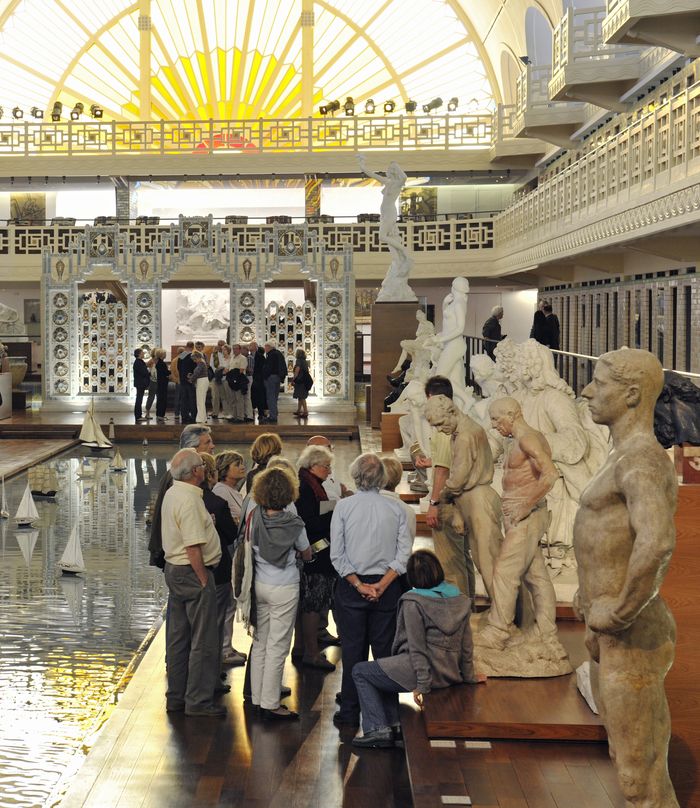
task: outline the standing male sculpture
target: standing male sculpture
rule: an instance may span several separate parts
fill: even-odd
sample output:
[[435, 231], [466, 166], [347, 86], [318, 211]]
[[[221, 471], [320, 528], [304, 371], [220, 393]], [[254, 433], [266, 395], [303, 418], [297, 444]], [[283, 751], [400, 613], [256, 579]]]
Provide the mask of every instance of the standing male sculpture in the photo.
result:
[[514, 398], [501, 398], [490, 404], [489, 411], [493, 427], [504, 437], [513, 438], [506, 451], [504, 466], [502, 506], [504, 518], [505, 536], [495, 563], [493, 578], [493, 597], [486, 628], [475, 639], [475, 643], [487, 648], [504, 649], [511, 641], [518, 592], [521, 580], [531, 592], [539, 635], [545, 643], [557, 643], [556, 616], [556, 596], [539, 549], [539, 541], [547, 528], [550, 516], [546, 501], [546, 496], [560, 475], [551, 459], [551, 451], [544, 436], [525, 422], [519, 403]]
[[648, 808], [679, 808], [667, 769], [670, 719], [663, 681], [674, 660], [675, 622], [659, 592], [675, 543], [674, 515], [677, 498], [677, 484], [673, 465], [653, 433], [654, 406], [663, 385], [663, 369], [653, 354], [637, 349], [623, 349], [603, 354], [597, 361], [592, 382], [581, 393], [589, 402], [593, 421], [610, 427], [613, 448], [606, 461], [583, 492], [574, 527], [574, 548], [578, 563], [580, 589], [574, 601], [586, 620], [586, 643], [592, 659], [591, 674], [593, 694], [608, 733], [609, 747], [627, 805]]
[[414, 302], [418, 299], [408, 283], [408, 278], [414, 262], [409, 249], [405, 245], [397, 224], [397, 201], [408, 177], [394, 160], [389, 163], [385, 176], [367, 169], [364, 155], [358, 154], [357, 158], [361, 169], [367, 176], [381, 183], [383, 198], [380, 209], [380, 217], [379, 240], [388, 245], [392, 257], [392, 261], [377, 298], [377, 302]]

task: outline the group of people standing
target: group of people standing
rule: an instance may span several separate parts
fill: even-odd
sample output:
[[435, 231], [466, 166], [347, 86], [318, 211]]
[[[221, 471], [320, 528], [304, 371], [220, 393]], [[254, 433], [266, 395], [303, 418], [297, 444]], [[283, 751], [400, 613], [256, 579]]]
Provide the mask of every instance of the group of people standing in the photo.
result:
[[[334, 723], [340, 727], [357, 727], [362, 716], [364, 734], [352, 740], [356, 746], [385, 747], [400, 742], [397, 693], [412, 690], [417, 704], [432, 687], [483, 680], [473, 669], [469, 622], [470, 600], [455, 587], [446, 583], [440, 561], [428, 550], [411, 553], [415, 532], [415, 516], [393, 491], [401, 477], [401, 465], [393, 458], [383, 459], [372, 453], [361, 454], [348, 468], [356, 490], [352, 492], [334, 478], [332, 444], [323, 435], [311, 438], [294, 466], [282, 456], [282, 442], [276, 433], [259, 434], [250, 451], [255, 465], [246, 475], [242, 456], [228, 451], [212, 455], [213, 443], [208, 426], [186, 426], [156, 502], [150, 548], [154, 563], [163, 563], [170, 595], [167, 630], [167, 710], [194, 716], [221, 716], [227, 713], [216, 697], [231, 688], [219, 678], [224, 661], [235, 655], [240, 665], [246, 656], [231, 647], [233, 613], [236, 609], [253, 637], [243, 694], [257, 717], [285, 722], [299, 717], [282, 703], [291, 692], [283, 686], [282, 675], [287, 656], [302, 667], [332, 672], [336, 666], [320, 651], [324, 645], [341, 644], [343, 676]], [[339, 638], [328, 633], [328, 615], [332, 608]], [[367, 662], [370, 648], [375, 661]]]
[[[287, 363], [272, 338], [261, 347], [256, 342], [228, 345], [221, 339], [208, 356], [203, 341], [190, 342], [171, 360], [169, 369], [164, 360], [166, 354], [163, 348], [154, 349], [149, 360], [144, 360], [144, 351], [137, 348], [134, 353], [133, 380], [136, 391], [134, 417], [137, 422], [150, 420], [152, 405], [156, 401], [156, 421], [165, 422], [169, 381], [175, 382], [174, 418], [185, 423], [206, 423], [209, 417], [216, 419], [222, 418], [235, 423], [254, 423], [256, 411], [259, 423], [277, 423], [280, 387], [288, 378]], [[295, 416], [304, 418], [308, 416], [306, 399], [313, 384], [305, 352], [298, 348], [292, 373], [294, 397], [299, 403]], [[207, 398], [210, 394], [211, 408], [208, 415]], [[143, 398], [148, 393], [144, 413]]]
[[[545, 299], [539, 299], [529, 337], [553, 350], [560, 350], [560, 325], [558, 317], [553, 311], [551, 303]], [[482, 336], [485, 340], [484, 351], [495, 361], [495, 348], [498, 342], [502, 341], [506, 335], [502, 334], [500, 322], [504, 315], [504, 308], [499, 305], [492, 309], [491, 314], [482, 327]]]

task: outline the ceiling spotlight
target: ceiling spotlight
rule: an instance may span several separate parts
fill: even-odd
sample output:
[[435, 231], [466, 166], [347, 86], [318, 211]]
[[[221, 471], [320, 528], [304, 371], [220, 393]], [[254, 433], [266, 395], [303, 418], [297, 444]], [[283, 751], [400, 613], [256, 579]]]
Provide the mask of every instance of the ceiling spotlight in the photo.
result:
[[393, 100], [388, 100], [384, 102], [383, 106], [385, 114], [390, 114], [394, 112], [396, 105]]
[[31, 108], [31, 116], [37, 119], [43, 119], [44, 117], [44, 112], [45, 111], [35, 106]]
[[375, 110], [375, 101], [371, 98], [365, 102], [365, 114], [369, 115], [374, 114]]
[[71, 120], [78, 120], [82, 114], [84, 110], [84, 104], [80, 102], [77, 102], [72, 110], [70, 114]]
[[346, 116], [355, 116], [355, 105], [354, 101], [352, 97], [346, 97], [346, 100], [343, 106]]
[[408, 100], [405, 104], [405, 111], [410, 114], [414, 113], [417, 108], [417, 102], [413, 100]]
[[63, 105], [60, 101], [56, 101], [53, 105], [51, 116], [52, 122], [58, 122], [61, 118]]
[[92, 104], [90, 107], [90, 114], [92, 118], [98, 119], [103, 117], [103, 108], [96, 104]]
[[457, 110], [459, 101], [457, 97], [452, 97], [448, 102], [447, 109], [448, 107], [448, 112], [454, 112]]
[[427, 114], [428, 113], [439, 108], [443, 105], [443, 101], [440, 97], [436, 97], [427, 104], [423, 104], [423, 112]]
[[24, 114], [23, 110], [19, 107], [15, 106], [12, 111], [12, 117], [17, 120], [22, 119]]
[[320, 115], [326, 115], [334, 112], [340, 109], [340, 103], [337, 99], [333, 101], [319, 107]]

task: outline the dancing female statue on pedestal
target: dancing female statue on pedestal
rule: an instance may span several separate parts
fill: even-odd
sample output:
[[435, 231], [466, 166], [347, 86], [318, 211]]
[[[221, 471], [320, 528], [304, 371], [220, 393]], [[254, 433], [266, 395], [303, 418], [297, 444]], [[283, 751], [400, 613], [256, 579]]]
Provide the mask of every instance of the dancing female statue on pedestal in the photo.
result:
[[367, 169], [364, 155], [358, 154], [357, 158], [361, 169], [365, 175], [381, 183], [383, 198], [380, 209], [379, 241], [388, 245], [392, 257], [392, 261], [377, 297], [377, 302], [415, 302], [417, 298], [407, 281], [414, 262], [408, 249], [405, 245], [397, 224], [397, 200], [408, 177], [394, 160], [390, 163], [384, 176]]

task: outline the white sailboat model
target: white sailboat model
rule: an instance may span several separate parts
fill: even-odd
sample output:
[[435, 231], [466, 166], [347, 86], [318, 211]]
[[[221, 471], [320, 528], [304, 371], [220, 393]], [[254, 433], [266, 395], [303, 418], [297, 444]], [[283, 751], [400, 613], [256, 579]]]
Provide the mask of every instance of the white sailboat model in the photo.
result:
[[117, 448], [114, 456], [110, 464], [110, 471], [115, 472], [124, 472], [127, 470], [127, 466], [118, 448]]
[[36, 508], [29, 484], [27, 484], [23, 497], [15, 515], [14, 520], [18, 527], [28, 527], [32, 525], [33, 521], [39, 518], [39, 514]]
[[94, 399], [91, 398], [83, 423], [79, 436], [79, 440], [86, 446], [96, 451], [111, 448], [112, 444], [107, 438], [101, 428], [95, 416], [94, 405]]
[[4, 475], [3, 474], [1, 487], [2, 489], [1, 495], [0, 512], [0, 519], [8, 519], [10, 515], [7, 506]]
[[39, 534], [39, 530], [29, 530], [16, 535], [16, 539], [27, 567], [30, 567], [33, 552], [37, 542]]
[[75, 575], [86, 571], [81, 548], [78, 532], [78, 525], [74, 525], [65, 549], [57, 565], [61, 570], [63, 574], [71, 575]]

